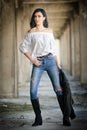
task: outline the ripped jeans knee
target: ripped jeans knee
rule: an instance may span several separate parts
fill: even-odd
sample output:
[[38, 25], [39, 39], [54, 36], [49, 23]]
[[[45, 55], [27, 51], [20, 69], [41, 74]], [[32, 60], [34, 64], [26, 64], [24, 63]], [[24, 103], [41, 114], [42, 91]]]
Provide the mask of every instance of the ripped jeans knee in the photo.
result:
[[55, 89], [55, 92], [57, 96], [63, 95], [62, 89], [63, 88], [59, 87]]

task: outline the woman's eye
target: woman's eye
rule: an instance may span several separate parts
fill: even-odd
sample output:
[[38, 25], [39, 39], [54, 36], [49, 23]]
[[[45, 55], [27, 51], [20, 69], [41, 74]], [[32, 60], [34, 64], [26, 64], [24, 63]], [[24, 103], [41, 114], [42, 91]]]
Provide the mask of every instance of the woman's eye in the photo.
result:
[[39, 14], [38, 16], [34, 16], [34, 18], [40, 18], [41, 16]]
[[40, 18], [42, 16], [39, 15], [38, 17]]

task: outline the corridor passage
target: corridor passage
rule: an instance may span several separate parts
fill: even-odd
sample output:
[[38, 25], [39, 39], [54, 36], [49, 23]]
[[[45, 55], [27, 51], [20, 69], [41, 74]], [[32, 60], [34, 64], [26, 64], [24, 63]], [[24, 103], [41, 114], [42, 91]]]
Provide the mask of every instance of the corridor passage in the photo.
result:
[[[0, 0], [0, 130], [86, 130], [87, 128], [87, 0]], [[53, 29], [54, 40], [53, 44], [55, 44], [57, 51], [57, 55], [61, 65], [64, 70], [67, 77], [69, 81], [72, 94], [74, 101], [73, 107], [74, 107], [77, 117], [71, 121], [71, 127], [64, 127], [62, 124], [62, 114], [60, 110], [59, 105], [57, 101], [56, 96], [53, 90], [52, 85], [46, 73], [44, 73], [40, 83], [39, 90], [38, 92], [41, 108], [43, 120], [43, 125], [36, 127], [31, 127], [34, 120], [34, 114], [30, 100], [29, 87], [31, 69], [31, 65], [29, 60], [19, 51], [19, 46], [26, 33], [31, 29], [30, 24], [31, 16], [33, 12], [36, 8], [42, 8], [46, 11], [48, 18], [49, 24], [49, 28]], [[38, 42], [40, 37], [37, 37]]]
[[39, 92], [39, 98], [41, 106], [42, 115], [43, 119], [43, 124], [42, 126], [34, 127], [31, 126], [34, 120], [34, 115], [31, 104], [29, 96], [29, 83], [26, 83], [26, 86], [20, 86], [19, 91], [19, 98], [16, 98], [0, 99], [0, 130], [83, 130], [87, 129], [87, 86], [81, 86], [79, 82], [77, 81], [71, 76], [66, 73], [67, 77], [69, 81], [74, 101], [74, 105], [73, 106], [75, 110], [77, 116], [76, 119], [72, 120], [71, 123], [72, 125], [69, 127], [64, 127], [62, 124], [62, 114], [59, 107], [55, 94], [52, 88], [52, 86], [47, 74], [45, 72], [40, 83]]
[[49, 26], [53, 31], [55, 41], [55, 45], [57, 49], [57, 54], [61, 64], [64, 69], [65, 70], [77, 80], [82, 84], [87, 84], [87, 0], [0, 0], [0, 98], [6, 97], [7, 98], [19, 97], [19, 86], [25, 84], [30, 81], [29, 80], [30, 66], [29, 61], [25, 57], [19, 50], [19, 46], [26, 33], [27, 33], [30, 28], [29, 22], [30, 24], [31, 15], [36, 8], [41, 8], [45, 9], [48, 17]]

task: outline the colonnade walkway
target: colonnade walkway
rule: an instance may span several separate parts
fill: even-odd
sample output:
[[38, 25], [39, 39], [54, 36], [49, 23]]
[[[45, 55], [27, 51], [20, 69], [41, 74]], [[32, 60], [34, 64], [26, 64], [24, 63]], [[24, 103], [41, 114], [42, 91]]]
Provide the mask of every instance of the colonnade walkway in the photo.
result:
[[34, 112], [33, 112], [29, 96], [29, 83], [26, 83], [25, 86], [20, 86], [19, 89], [19, 98], [13, 98], [5, 99], [7, 98], [0, 99], [0, 130], [83, 130], [87, 129], [87, 85], [80, 85], [80, 83], [74, 79], [75, 78], [71, 76], [66, 73], [66, 75], [69, 81], [74, 101], [74, 105], [73, 106], [75, 110], [76, 114], [76, 119], [72, 120], [71, 122], [71, 126], [69, 127], [63, 126], [62, 123], [62, 114], [57, 101], [56, 96], [54, 92], [50, 81], [46, 73], [44, 73], [40, 83], [39, 91], [38, 92], [41, 109], [43, 120], [43, 124], [42, 126], [32, 127], [32, 124], [34, 120]]

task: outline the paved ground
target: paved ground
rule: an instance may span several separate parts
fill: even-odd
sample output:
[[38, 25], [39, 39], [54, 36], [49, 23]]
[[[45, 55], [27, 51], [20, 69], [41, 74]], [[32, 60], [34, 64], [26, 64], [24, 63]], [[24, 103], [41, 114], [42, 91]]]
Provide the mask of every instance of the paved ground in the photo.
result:
[[31, 101], [30, 103], [29, 94], [29, 87], [28, 89], [29, 83], [25, 83], [27, 84], [23, 87], [24, 86], [20, 86], [19, 91], [19, 98], [15, 99], [0, 99], [0, 130], [83, 130], [87, 129], [87, 86], [85, 85], [80, 85], [79, 82], [74, 80], [74, 78], [68, 75], [67, 76], [69, 80], [71, 89], [72, 90], [72, 94], [74, 101], [74, 108], [77, 116], [76, 119], [71, 121], [71, 125], [72, 124], [70, 127], [66, 127], [62, 125], [62, 114], [59, 107], [55, 94], [53, 91], [52, 86], [48, 77], [46, 74], [45, 72], [40, 83], [39, 93], [39, 98], [41, 106], [42, 115], [43, 119], [43, 125], [41, 126], [36, 127], [32, 127], [32, 124], [34, 120], [34, 113], [32, 110]]

